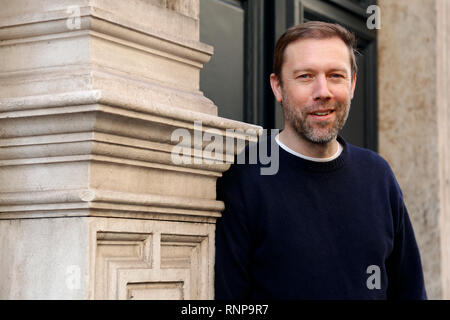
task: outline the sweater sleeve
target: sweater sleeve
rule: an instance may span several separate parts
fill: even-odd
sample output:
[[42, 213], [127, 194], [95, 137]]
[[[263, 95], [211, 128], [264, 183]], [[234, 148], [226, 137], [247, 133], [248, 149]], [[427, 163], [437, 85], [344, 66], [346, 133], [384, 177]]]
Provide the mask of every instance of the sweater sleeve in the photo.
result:
[[392, 252], [387, 260], [386, 265], [388, 276], [388, 284], [387, 299], [410, 300], [425, 300], [427, 297], [424, 282], [421, 260], [412, 225], [410, 221], [408, 213], [400, 193], [397, 201], [398, 205], [398, 214], [396, 217], [397, 221], [394, 224], [394, 247]]
[[247, 216], [243, 199], [243, 193], [239, 184], [238, 174], [233, 166], [230, 170], [225, 173], [223, 177], [218, 180], [217, 187], [217, 198], [225, 202], [225, 209], [222, 213], [222, 217], [218, 219], [216, 226], [216, 249], [215, 272], [215, 298], [219, 300], [225, 300], [244, 299], [249, 298], [250, 292], [250, 278], [249, 274], [250, 258], [250, 240]]

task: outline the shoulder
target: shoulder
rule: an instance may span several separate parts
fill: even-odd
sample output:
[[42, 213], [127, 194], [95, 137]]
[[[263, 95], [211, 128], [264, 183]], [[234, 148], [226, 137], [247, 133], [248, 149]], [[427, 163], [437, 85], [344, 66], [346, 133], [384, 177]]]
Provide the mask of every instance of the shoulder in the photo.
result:
[[245, 148], [234, 157], [234, 162], [226, 172], [224, 172], [223, 177], [229, 179], [236, 180], [253, 181], [259, 179], [261, 175], [261, 169], [266, 166], [266, 162], [271, 158], [271, 154], [275, 147], [279, 148], [274, 139], [265, 136], [259, 138], [257, 142], [251, 142], [247, 144]]
[[394, 175], [390, 165], [386, 159], [376, 152], [368, 149], [363, 148], [347, 143], [348, 150], [351, 158], [354, 165], [357, 165], [367, 171], [374, 171], [385, 176], [393, 177]]
[[370, 179], [372, 184], [383, 188], [389, 192], [392, 197], [403, 199], [402, 191], [393, 171], [388, 161], [379, 154], [371, 150], [359, 147], [349, 144], [347, 144], [354, 168], [358, 168], [362, 174]]
[[233, 162], [217, 181], [217, 189], [218, 195], [223, 196], [229, 195], [231, 197], [247, 198], [253, 196], [264, 182], [264, 178], [261, 174], [261, 169], [265, 166], [261, 164], [258, 150], [261, 146], [261, 140], [257, 143], [250, 143], [238, 154], [234, 158]]
[[245, 162], [242, 154], [235, 156], [234, 161], [227, 170], [222, 173], [222, 177], [218, 178], [221, 184], [232, 185], [235, 187], [245, 187], [244, 185], [254, 182], [259, 178], [260, 174], [259, 175], [261, 166], [259, 162], [255, 163], [256, 164], [249, 163], [248, 154], [249, 149], [247, 148], [242, 152], [246, 154]]

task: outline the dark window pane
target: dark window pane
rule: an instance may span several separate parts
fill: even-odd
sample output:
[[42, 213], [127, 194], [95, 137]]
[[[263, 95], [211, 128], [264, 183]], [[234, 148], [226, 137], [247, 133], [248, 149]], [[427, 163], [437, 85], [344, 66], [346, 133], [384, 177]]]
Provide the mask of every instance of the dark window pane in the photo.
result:
[[236, 120], [243, 121], [244, 87], [243, 83], [244, 77], [244, 32], [245, 12], [239, 1], [207, 0], [200, 0], [200, 41], [214, 46], [214, 54], [201, 72], [200, 83], [200, 90], [218, 106], [218, 112], [220, 116]]
[[354, 95], [351, 105], [350, 112], [346, 123], [341, 133], [345, 140], [357, 146], [365, 147], [365, 87], [366, 81], [365, 58], [364, 56], [357, 56], [358, 73]]
[[[347, 10], [343, 7], [334, 6], [333, 4], [342, 4], [349, 3], [352, 1], [343, 0], [315, 1], [307, 0], [299, 0], [303, 6], [298, 14], [303, 17], [303, 21], [319, 20], [333, 23], [335, 22], [340, 23], [354, 33], [357, 39], [358, 48], [356, 49], [362, 54], [356, 56], [358, 68], [356, 87], [348, 119], [343, 129], [340, 134], [349, 142], [355, 145], [376, 150], [376, 132], [371, 132], [377, 128], [372, 124], [375, 120], [373, 116], [375, 112], [371, 109], [376, 108], [376, 102], [372, 101], [376, 88], [369, 87], [369, 83], [373, 86], [376, 82], [370, 79], [377, 76], [371, 73], [367, 70], [368, 66], [376, 65], [376, 56], [369, 53], [369, 48], [375, 40], [375, 36], [368, 34], [365, 25], [365, 18], [357, 17], [353, 11]], [[361, 4], [364, 1], [354, 1], [352, 2]]]

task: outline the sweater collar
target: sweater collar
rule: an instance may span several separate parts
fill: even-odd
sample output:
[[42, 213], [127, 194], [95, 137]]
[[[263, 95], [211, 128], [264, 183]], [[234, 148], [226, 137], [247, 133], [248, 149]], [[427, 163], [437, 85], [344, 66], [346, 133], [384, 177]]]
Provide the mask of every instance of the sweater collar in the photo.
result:
[[[337, 141], [341, 144], [343, 149], [340, 156], [333, 160], [325, 162], [319, 162], [307, 160], [303, 158], [298, 157], [279, 147], [279, 151], [280, 163], [282, 167], [284, 162], [286, 162], [296, 167], [296, 168], [314, 172], [327, 172], [334, 171], [343, 167], [345, 163], [348, 158], [348, 145], [342, 137], [339, 134], [337, 137]], [[272, 136], [272, 139], [275, 139], [275, 136]], [[275, 140], [274, 143], [278, 146]]]

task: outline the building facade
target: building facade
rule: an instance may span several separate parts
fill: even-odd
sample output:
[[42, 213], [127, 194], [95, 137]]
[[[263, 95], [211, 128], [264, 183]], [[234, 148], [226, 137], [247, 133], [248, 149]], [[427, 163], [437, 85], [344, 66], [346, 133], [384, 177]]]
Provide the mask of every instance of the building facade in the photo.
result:
[[[320, 20], [341, 23], [358, 37], [358, 80], [349, 120], [342, 134], [351, 143], [379, 152], [391, 165], [402, 189], [421, 253], [428, 295], [432, 299], [450, 298], [450, 202], [449, 198], [450, 162], [448, 131], [450, 117], [448, 97], [450, 14], [450, 2], [445, 0], [158, 0], [58, 0], [12, 1], [0, 0], [0, 225], [1, 260], [0, 299], [213, 299], [214, 240], [215, 222], [223, 208], [215, 193], [215, 181], [230, 165], [212, 160], [230, 159], [249, 141], [256, 141], [261, 128], [282, 128], [282, 113], [271, 93], [268, 76], [271, 72], [273, 48], [276, 40], [286, 28], [301, 21]], [[234, 145], [231, 151], [224, 143], [206, 154], [211, 133], [229, 137]], [[181, 144], [188, 152], [187, 161], [174, 162], [173, 149]], [[185, 136], [174, 136], [174, 132], [182, 132]]]

